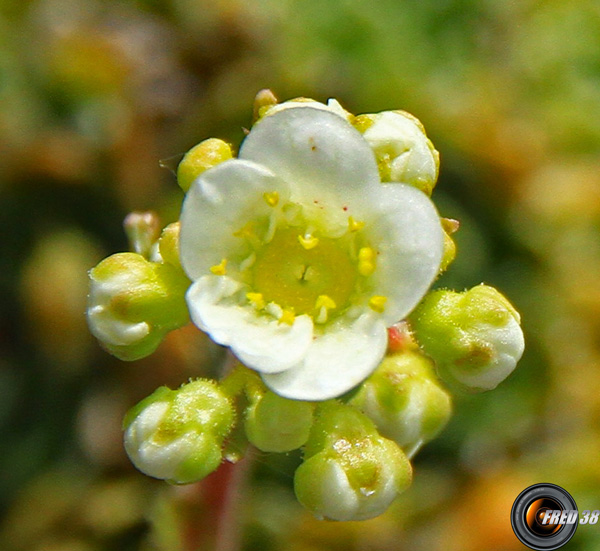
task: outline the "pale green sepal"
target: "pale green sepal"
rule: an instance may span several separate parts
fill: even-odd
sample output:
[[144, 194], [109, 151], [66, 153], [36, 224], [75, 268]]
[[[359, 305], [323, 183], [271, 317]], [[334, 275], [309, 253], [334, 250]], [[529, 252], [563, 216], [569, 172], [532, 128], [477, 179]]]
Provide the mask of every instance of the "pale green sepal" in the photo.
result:
[[250, 404], [245, 415], [245, 428], [249, 441], [261, 451], [270, 452], [287, 452], [299, 448], [307, 442], [313, 418], [314, 403], [287, 399], [267, 390], [261, 397]]

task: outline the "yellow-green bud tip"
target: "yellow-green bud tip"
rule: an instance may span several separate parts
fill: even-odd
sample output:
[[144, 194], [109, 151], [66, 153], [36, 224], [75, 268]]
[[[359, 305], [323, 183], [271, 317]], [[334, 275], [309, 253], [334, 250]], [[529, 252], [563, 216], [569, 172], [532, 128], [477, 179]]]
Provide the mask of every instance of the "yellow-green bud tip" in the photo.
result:
[[194, 180], [205, 171], [227, 160], [232, 158], [232, 151], [230, 145], [222, 140], [215, 138], [209, 138], [194, 147], [187, 152], [178, 166], [177, 173], [177, 180], [179, 185], [184, 192], [187, 192]]

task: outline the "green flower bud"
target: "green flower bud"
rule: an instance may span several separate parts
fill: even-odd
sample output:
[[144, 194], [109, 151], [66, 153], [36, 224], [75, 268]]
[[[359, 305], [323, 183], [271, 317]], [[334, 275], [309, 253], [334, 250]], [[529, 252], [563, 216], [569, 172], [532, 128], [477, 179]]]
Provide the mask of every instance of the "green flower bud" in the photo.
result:
[[269, 89], [261, 89], [257, 94], [254, 101], [253, 108], [253, 123], [257, 121], [268, 109], [278, 103], [277, 99], [273, 92]]
[[188, 313], [184, 295], [189, 285], [189, 281], [181, 270], [169, 264], [150, 262], [137, 253], [119, 253], [106, 258], [90, 271], [90, 290], [87, 314], [88, 324], [92, 333], [110, 353], [123, 360], [134, 360], [147, 356], [155, 350], [166, 333], [187, 323]]
[[215, 138], [209, 138], [195, 146], [187, 152], [178, 166], [177, 171], [177, 180], [179, 185], [184, 192], [187, 192], [195, 179], [206, 170], [215, 166], [222, 162], [232, 158], [232, 151], [230, 145], [222, 140]]
[[371, 420], [353, 407], [334, 402], [324, 402], [318, 406], [317, 416], [305, 449], [305, 460], [296, 471], [294, 481], [297, 499], [317, 516], [334, 520], [362, 520], [375, 517], [384, 512], [399, 493], [411, 485], [412, 471], [408, 459], [395, 443], [380, 436]]
[[371, 145], [376, 157], [382, 182], [397, 182], [409, 184], [422, 190], [430, 196], [437, 180], [439, 168], [439, 154], [427, 137], [423, 126], [417, 118], [403, 111], [386, 111], [381, 113], [360, 115], [355, 118], [353, 124], [363, 135], [367, 142]]
[[484, 285], [479, 285], [464, 293], [442, 290], [431, 292], [411, 315], [410, 320], [417, 339], [425, 351], [435, 361], [439, 375], [448, 383], [455, 383], [472, 390], [480, 391], [493, 389], [513, 371], [524, 350], [524, 338], [520, 325], [520, 316], [506, 298], [494, 288]]
[[221, 464], [223, 440], [230, 433], [235, 421], [234, 409], [230, 401], [213, 381], [200, 379], [191, 382], [176, 390], [161, 387], [130, 410], [125, 417], [123, 425], [125, 449], [133, 464], [141, 471], [151, 477], [162, 479], [174, 484], [186, 484], [200, 480], [216, 469]]
[[287, 452], [298, 448], [305, 444], [308, 438], [313, 419], [314, 404], [309, 402], [286, 399], [270, 391], [266, 390], [261, 396], [251, 402], [246, 411], [245, 422], [245, 429], [249, 441], [260, 450], [267, 452]]
[[451, 412], [451, 402], [449, 394], [438, 384], [431, 361], [418, 352], [408, 351], [386, 357], [378, 368], [360, 387], [359, 391], [353, 396], [350, 402], [372, 419], [380, 433], [385, 437], [395, 441], [410, 458], [425, 443], [437, 436], [449, 419]]

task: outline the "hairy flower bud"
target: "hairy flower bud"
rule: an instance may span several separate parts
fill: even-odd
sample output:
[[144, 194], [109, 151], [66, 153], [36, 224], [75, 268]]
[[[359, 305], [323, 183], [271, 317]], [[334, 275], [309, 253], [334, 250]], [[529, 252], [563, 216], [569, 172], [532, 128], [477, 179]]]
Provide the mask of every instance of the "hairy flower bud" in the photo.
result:
[[186, 384], [176, 391], [163, 386], [130, 410], [124, 420], [124, 442], [127, 453], [134, 465], [145, 474], [176, 484], [185, 484], [200, 480], [216, 469], [222, 461], [222, 447], [224, 438], [228, 435], [235, 421], [234, 410], [230, 401], [213, 381], [200, 379]]
[[106, 258], [90, 271], [90, 290], [87, 314], [88, 324], [92, 333], [110, 353], [123, 360], [134, 360], [147, 356], [155, 350], [167, 332], [183, 325], [188, 322], [188, 314], [184, 298], [189, 282], [180, 268], [175, 267], [171, 264], [150, 262], [137, 253], [119, 253]]
[[361, 385], [359, 390], [352, 398], [350, 402], [372, 419], [380, 433], [385, 437], [395, 441], [410, 458], [425, 443], [436, 437], [446, 424], [451, 414], [451, 402], [449, 394], [438, 384], [431, 361], [421, 354], [413, 351], [405, 351], [385, 358], [375, 372]]
[[309, 402], [286, 399], [270, 391], [265, 392], [252, 401], [246, 412], [245, 423], [245, 429], [249, 441], [260, 450], [267, 452], [287, 452], [298, 448], [305, 444], [308, 438], [313, 419], [314, 404]]
[[423, 126], [417, 118], [403, 111], [386, 111], [381, 113], [360, 115], [355, 118], [353, 124], [360, 131], [367, 142], [371, 145], [376, 157], [382, 182], [399, 182], [409, 184], [420, 189], [430, 196], [437, 180], [439, 167], [439, 154], [427, 137]]
[[513, 371], [524, 350], [524, 341], [519, 314], [503, 295], [493, 288], [485, 285], [479, 285], [463, 293], [444, 290], [434, 291], [427, 296], [413, 313], [410, 318], [417, 340], [436, 363], [439, 375], [449, 383], [457, 383], [471, 390], [481, 391], [493, 389]]
[[177, 182], [184, 192], [188, 191], [193, 181], [201, 174], [208, 169], [214, 167], [222, 162], [232, 158], [231, 146], [222, 140], [215, 138], [209, 138], [195, 146], [187, 152], [178, 166], [177, 171]]
[[318, 407], [316, 420], [305, 448], [305, 459], [295, 473], [294, 485], [298, 500], [317, 516], [335, 520], [362, 520], [372, 518], [384, 512], [399, 493], [411, 485], [412, 471], [408, 459], [395, 443], [380, 436], [371, 420], [356, 409], [336, 402], [324, 402]]

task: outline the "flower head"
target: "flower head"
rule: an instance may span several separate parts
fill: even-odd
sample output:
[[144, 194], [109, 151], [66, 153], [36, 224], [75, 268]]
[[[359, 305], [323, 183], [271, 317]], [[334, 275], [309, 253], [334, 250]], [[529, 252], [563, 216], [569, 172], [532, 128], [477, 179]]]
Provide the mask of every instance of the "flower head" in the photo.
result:
[[349, 122], [334, 112], [307, 104], [269, 114], [258, 121], [241, 146], [239, 156], [207, 170], [196, 179], [185, 198], [181, 219], [181, 263], [193, 283], [186, 296], [192, 320], [218, 343], [229, 346], [245, 365], [260, 372], [267, 386], [283, 397], [306, 400], [322, 400], [341, 395], [367, 377], [381, 361], [387, 345], [387, 326], [407, 316], [420, 301], [439, 271], [444, 239], [439, 217], [429, 198], [416, 188], [399, 183], [381, 184], [374, 150]]

